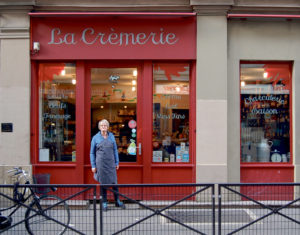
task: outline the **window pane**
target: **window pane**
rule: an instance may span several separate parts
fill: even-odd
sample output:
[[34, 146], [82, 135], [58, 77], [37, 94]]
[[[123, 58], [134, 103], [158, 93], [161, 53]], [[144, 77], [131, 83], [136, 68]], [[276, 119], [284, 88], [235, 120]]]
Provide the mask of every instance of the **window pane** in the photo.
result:
[[76, 161], [75, 131], [75, 89], [76, 79], [75, 64], [56, 63], [43, 63], [39, 65], [39, 125], [39, 161]]
[[241, 162], [290, 162], [290, 103], [291, 81], [290, 64], [273, 63], [259, 64], [242, 63], [241, 66], [241, 155]]
[[154, 64], [153, 73], [153, 152], [153, 162], [190, 162], [189, 153], [189, 64], [171, 64], [161, 63], [159, 64]]

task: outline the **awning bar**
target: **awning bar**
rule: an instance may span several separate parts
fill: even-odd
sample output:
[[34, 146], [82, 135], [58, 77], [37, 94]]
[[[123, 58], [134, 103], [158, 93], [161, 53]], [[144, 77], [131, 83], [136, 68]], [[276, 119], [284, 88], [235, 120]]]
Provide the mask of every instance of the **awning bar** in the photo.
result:
[[299, 18], [300, 20], [300, 15], [286, 15], [270, 14], [229, 14], [228, 13], [227, 18], [285, 18], [290, 19], [294, 18], [295, 19]]
[[197, 14], [194, 12], [31, 12], [30, 11], [29, 16], [37, 16], [35, 17], [44, 16], [194, 16]]

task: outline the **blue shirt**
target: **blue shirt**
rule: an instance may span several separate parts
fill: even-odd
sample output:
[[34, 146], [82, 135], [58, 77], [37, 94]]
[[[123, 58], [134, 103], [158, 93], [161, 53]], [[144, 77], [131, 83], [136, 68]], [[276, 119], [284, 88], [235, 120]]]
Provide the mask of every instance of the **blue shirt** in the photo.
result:
[[[101, 143], [104, 139], [103, 135], [102, 137], [100, 130], [96, 135], [93, 136], [91, 143], [90, 156], [90, 160], [92, 168], [96, 168], [96, 148], [97, 144]], [[110, 132], [106, 132], [108, 133], [108, 135], [107, 139], [111, 141], [113, 143], [114, 153], [115, 163], [117, 167], [119, 164], [119, 159], [118, 150], [114, 135]]]

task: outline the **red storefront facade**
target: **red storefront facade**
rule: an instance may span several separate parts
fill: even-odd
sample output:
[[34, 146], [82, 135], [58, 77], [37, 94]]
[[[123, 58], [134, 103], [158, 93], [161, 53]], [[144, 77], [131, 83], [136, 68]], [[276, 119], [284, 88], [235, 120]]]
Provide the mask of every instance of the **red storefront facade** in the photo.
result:
[[31, 13], [31, 77], [31, 161], [34, 173], [51, 173], [51, 183], [95, 183], [92, 176], [89, 158], [91, 136], [96, 132], [95, 125], [102, 118], [109, 119], [111, 130], [116, 136], [120, 157], [120, 168], [118, 172], [118, 183], [185, 183], [196, 182], [195, 164], [196, 158], [196, 117], [195, 97], [196, 91], [196, 19], [193, 13], [156, 14], [138, 13], [133, 14], [109, 13], [90, 14], [86, 13], [69, 14]]

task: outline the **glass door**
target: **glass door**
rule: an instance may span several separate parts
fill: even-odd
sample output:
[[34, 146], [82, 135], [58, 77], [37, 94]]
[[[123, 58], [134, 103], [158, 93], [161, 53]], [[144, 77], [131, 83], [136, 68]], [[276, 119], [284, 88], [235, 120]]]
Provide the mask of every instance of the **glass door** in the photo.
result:
[[98, 126], [98, 122], [105, 118], [110, 124], [109, 131], [114, 134], [118, 148], [119, 156], [120, 163], [136, 163], [138, 160], [137, 156], [140, 148], [137, 136], [137, 87], [138, 83], [137, 75], [138, 71], [137, 67], [92, 67], [90, 71], [91, 73], [91, 138], [99, 131]]

